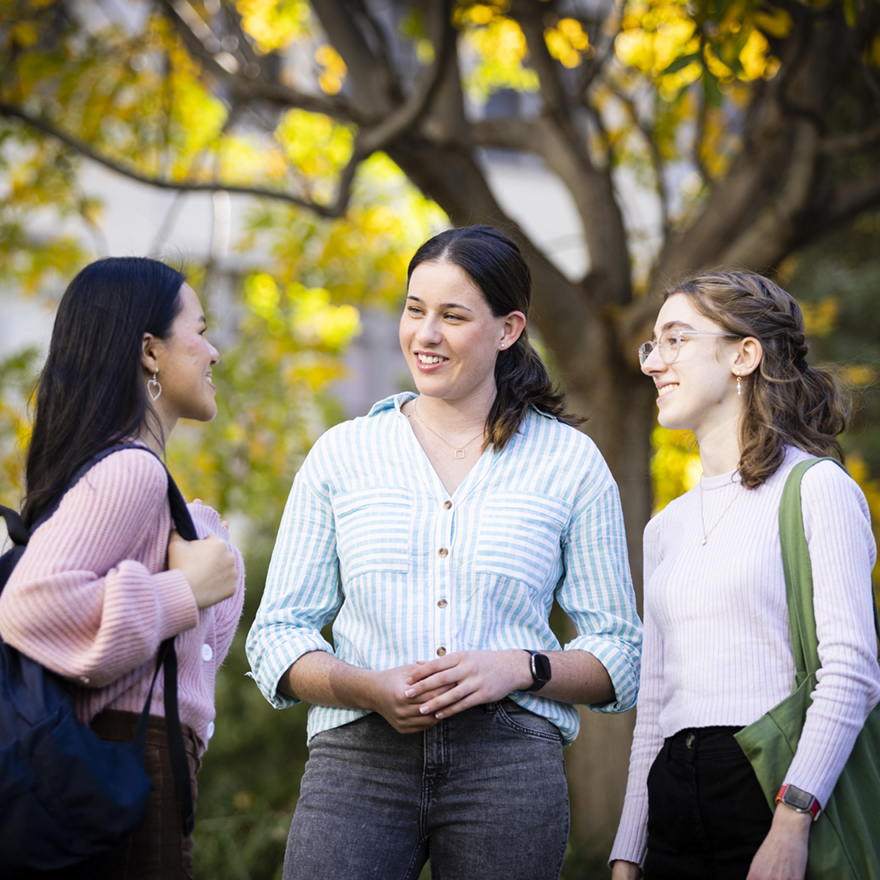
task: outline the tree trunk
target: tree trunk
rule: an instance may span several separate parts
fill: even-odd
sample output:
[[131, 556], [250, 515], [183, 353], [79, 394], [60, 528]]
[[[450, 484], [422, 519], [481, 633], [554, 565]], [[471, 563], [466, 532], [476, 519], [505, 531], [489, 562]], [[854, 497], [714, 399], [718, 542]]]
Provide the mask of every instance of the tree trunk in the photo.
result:
[[[642, 529], [651, 512], [652, 496], [650, 473], [650, 437], [654, 419], [654, 385], [646, 378], [613, 359], [595, 373], [568, 376], [566, 386], [572, 406], [590, 417], [584, 428], [599, 447], [616, 478], [620, 491], [633, 578], [640, 610], [642, 606]], [[577, 740], [565, 754], [571, 801], [571, 839], [588, 854], [607, 855], [617, 827], [624, 797], [635, 712], [609, 716], [581, 708], [582, 729]]]

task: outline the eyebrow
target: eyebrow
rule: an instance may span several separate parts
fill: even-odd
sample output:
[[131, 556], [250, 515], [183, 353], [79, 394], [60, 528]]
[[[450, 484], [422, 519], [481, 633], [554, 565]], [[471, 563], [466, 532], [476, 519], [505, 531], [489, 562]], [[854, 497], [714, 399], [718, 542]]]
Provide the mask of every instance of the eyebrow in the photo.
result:
[[[662, 335], [668, 331], [677, 329], [684, 330], [696, 330], [693, 326], [681, 321], [669, 321], [660, 328], [660, 335]], [[657, 338], [656, 334], [652, 334], [652, 341]]]
[[[460, 309], [472, 312], [474, 311], [472, 309], [462, 304], [453, 302], [446, 303], [442, 303], [438, 306], [440, 310], [451, 309]], [[419, 297], [409, 294], [407, 296], [407, 300], [413, 300], [423, 305], [426, 305]]]

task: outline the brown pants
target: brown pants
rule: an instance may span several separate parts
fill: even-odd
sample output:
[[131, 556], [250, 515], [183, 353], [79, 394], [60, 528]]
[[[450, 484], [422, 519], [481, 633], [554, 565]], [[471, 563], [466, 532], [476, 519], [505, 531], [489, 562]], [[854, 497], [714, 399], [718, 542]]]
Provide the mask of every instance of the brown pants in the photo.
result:
[[[182, 819], [176, 793], [164, 717], [150, 716], [145, 751], [145, 769], [154, 785], [143, 820], [120, 849], [99, 880], [193, 880], [192, 838], [184, 836]], [[107, 710], [93, 719], [90, 726], [101, 739], [108, 741], [130, 741], [133, 737], [139, 716], [135, 713]], [[197, 741], [190, 728], [183, 726], [184, 740], [189, 765], [194, 807], [197, 795], [196, 773], [200, 765]]]

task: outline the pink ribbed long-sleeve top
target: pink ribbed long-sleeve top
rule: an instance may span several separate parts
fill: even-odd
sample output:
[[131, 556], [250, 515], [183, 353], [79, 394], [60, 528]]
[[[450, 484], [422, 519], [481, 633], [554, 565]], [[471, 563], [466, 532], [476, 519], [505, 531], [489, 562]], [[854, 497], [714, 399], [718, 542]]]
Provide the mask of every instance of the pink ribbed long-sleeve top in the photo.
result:
[[[193, 729], [205, 749], [214, 727], [214, 689], [216, 672], [229, 648], [243, 607], [244, 569], [240, 553], [233, 545], [239, 581], [233, 597], [200, 611], [185, 576], [178, 570], [167, 570], [167, 545], [173, 524], [167, 495], [167, 475], [160, 461], [148, 451], [135, 448], [114, 453], [97, 464], [66, 494], [54, 515], [36, 530], [0, 597], [0, 634], [6, 642], [74, 683], [74, 698], [78, 716], [86, 722], [106, 708], [140, 713], [147, 697], [159, 644], [174, 635], [178, 662], [178, 698], [181, 721]], [[211, 534], [230, 539], [216, 512], [203, 504], [188, 505], [199, 539]], [[153, 695], [151, 714], [164, 716], [163, 679], [160, 673]]]
[[[617, 837], [610, 858], [642, 863], [646, 854], [647, 774], [666, 737], [688, 728], [749, 725], [791, 693], [794, 671], [778, 523], [778, 510], [784, 483], [794, 465], [809, 456], [791, 447], [781, 468], [758, 489], [741, 491], [736, 473], [703, 479], [701, 512], [700, 489], [696, 487], [666, 507], [645, 530], [645, 629], [641, 681], [626, 797]], [[880, 698], [880, 686], [871, 592], [871, 572], [876, 554], [867, 503], [859, 487], [833, 462], [823, 462], [810, 469], [803, 478], [801, 495], [814, 581], [814, 606], [822, 667], [795, 757], [785, 779], [826, 803], [867, 715]]]

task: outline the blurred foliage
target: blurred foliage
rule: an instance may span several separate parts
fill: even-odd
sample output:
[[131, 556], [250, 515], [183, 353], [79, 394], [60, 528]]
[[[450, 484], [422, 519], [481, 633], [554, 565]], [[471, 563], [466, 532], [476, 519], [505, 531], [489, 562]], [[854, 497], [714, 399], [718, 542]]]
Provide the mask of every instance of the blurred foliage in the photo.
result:
[[[236, 281], [232, 306], [215, 292], [217, 265], [187, 266], [223, 350], [216, 370], [218, 416], [209, 426], [179, 426], [169, 447], [169, 464], [188, 497], [200, 497], [230, 518], [233, 536], [247, 545], [248, 592], [242, 624], [217, 684], [218, 725], [201, 776], [195, 860], [201, 877], [277, 878], [305, 758], [305, 706], [278, 713], [245, 681], [244, 639], [259, 602], [274, 534], [293, 475], [315, 437], [341, 415], [331, 390], [344, 371], [344, 349], [359, 330], [359, 308], [390, 303], [402, 293], [407, 260], [418, 243], [446, 222], [443, 214], [414, 190], [391, 160], [379, 152], [360, 165], [347, 218], [332, 221], [276, 200], [254, 204], [239, 249], [250, 265]], [[0, 102], [19, 107], [126, 173], [169, 183], [250, 186], [328, 206], [353, 155], [357, 126], [329, 115], [244, 100], [209, 62], [197, 60], [156, 2], [135, 0], [122, 16], [117, 4], [72, 3], [67, 0], [0, 0]], [[571, 83], [599, 57], [601, 39], [616, 27], [610, 60], [589, 84], [586, 148], [596, 168], [626, 164], [644, 189], [654, 187], [658, 160], [685, 171], [670, 201], [670, 230], [677, 233], [690, 225], [714, 180], [722, 178], [742, 146], [743, 120], [756, 89], [778, 72], [773, 47], [792, 27], [787, 11], [759, 0], [623, 0], [602, 29], [547, 2], [543, 18], [545, 47]], [[0, 278], [25, 294], [50, 296], [101, 248], [101, 205], [78, 187], [78, 150], [4, 115], [0, 119]], [[866, 491], [879, 524], [880, 423], [876, 393], [878, 330], [874, 299], [880, 270], [870, 256], [880, 230], [875, 216], [821, 248], [813, 248], [785, 267], [791, 287], [806, 305], [817, 354], [842, 363], [859, 402], [853, 429], [846, 437], [850, 469]], [[339, 52], [328, 43], [307, 0], [191, 0], [174, 4], [222, 70], [252, 80], [258, 76], [299, 94], [317, 84], [318, 98], [345, 98], [349, 72]], [[479, 104], [505, 89], [535, 93], [540, 86], [523, 31], [506, 0], [458, 0], [454, 10], [467, 98]], [[22, 445], [27, 439], [27, 399], [40, 359], [31, 351], [0, 362], [0, 476], [21, 490]], [[657, 428], [653, 436], [657, 509], [694, 484], [700, 470], [688, 437]], [[413, 76], [435, 59], [417, 3], [398, 22], [399, 55], [414, 58]], [[607, 866], [571, 845], [563, 873], [565, 880], [608, 875]], [[631, 248], [637, 290], [647, 287], [652, 254]], [[220, 38], [235, 17], [250, 45], [243, 47]], [[862, 60], [874, 69], [880, 64], [880, 40]], [[856, 0], [844, 0], [851, 21]]]
[[[880, 212], [860, 215], [852, 224], [790, 258], [780, 268], [780, 279], [805, 308], [811, 340], [809, 362], [832, 365], [852, 400], [853, 412], [849, 428], [842, 437], [847, 468], [864, 490], [871, 512], [875, 538], [880, 543], [880, 315], [877, 305], [880, 288], [880, 255], [877, 244], [880, 239]], [[880, 565], [874, 569], [875, 588], [880, 589]]]

